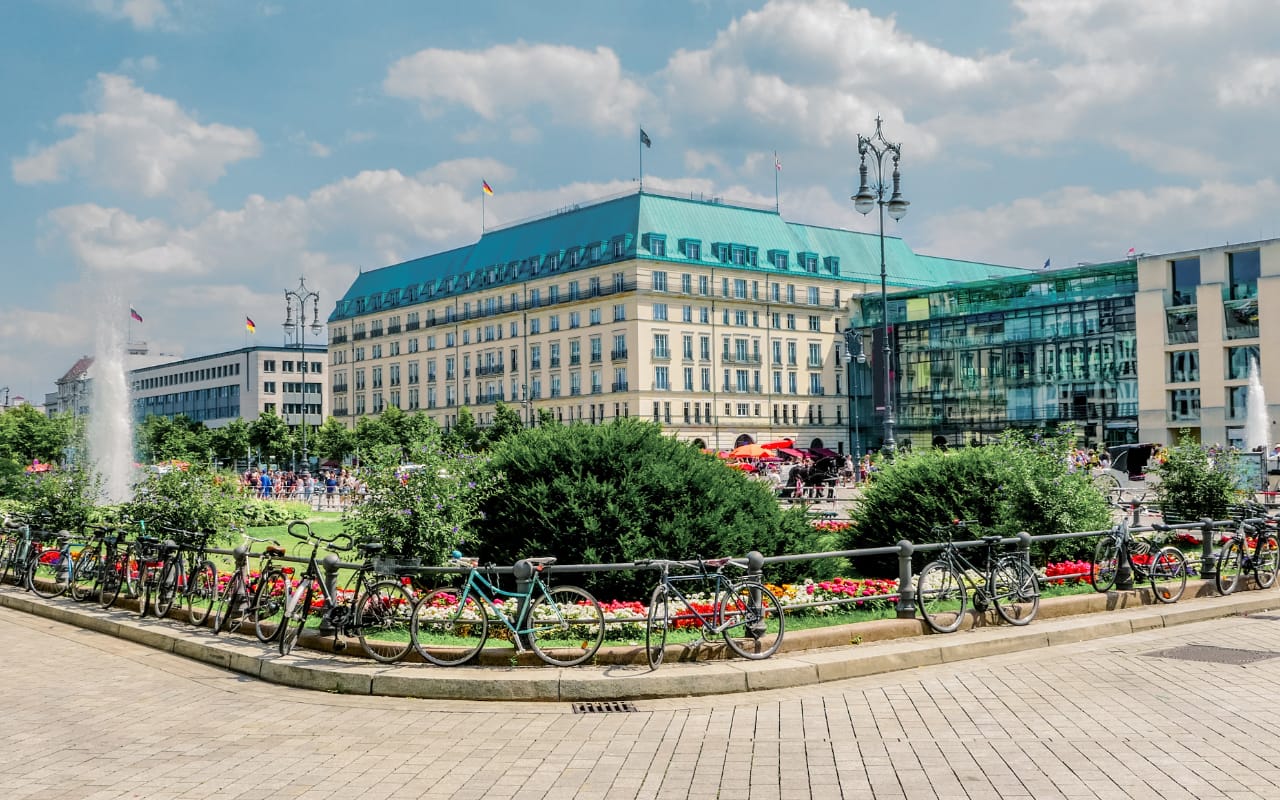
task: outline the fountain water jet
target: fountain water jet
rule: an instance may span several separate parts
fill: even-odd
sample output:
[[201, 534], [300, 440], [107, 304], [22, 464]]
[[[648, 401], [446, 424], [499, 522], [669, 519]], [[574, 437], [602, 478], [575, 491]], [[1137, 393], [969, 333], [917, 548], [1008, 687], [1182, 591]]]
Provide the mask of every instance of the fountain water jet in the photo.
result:
[[113, 505], [132, 499], [132, 475], [134, 468], [133, 426], [126, 364], [127, 336], [121, 324], [110, 321], [125, 319], [120, 303], [111, 302], [103, 305], [105, 316], [98, 322], [97, 343], [92, 371], [93, 380], [87, 436], [88, 457], [94, 472], [101, 480], [102, 502]]
[[1246, 403], [1247, 416], [1243, 433], [1245, 450], [1252, 451], [1259, 449], [1266, 451], [1269, 444], [1269, 419], [1264, 390], [1261, 382], [1257, 358], [1250, 357]]

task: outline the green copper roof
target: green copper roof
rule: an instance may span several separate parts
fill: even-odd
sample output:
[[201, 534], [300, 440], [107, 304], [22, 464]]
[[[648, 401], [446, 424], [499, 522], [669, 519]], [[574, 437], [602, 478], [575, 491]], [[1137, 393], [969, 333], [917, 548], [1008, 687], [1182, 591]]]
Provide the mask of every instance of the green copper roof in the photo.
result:
[[[638, 192], [594, 203], [569, 207], [549, 215], [485, 232], [476, 243], [360, 274], [336, 305], [329, 321], [509, 284], [518, 284], [535, 276], [558, 272], [570, 272], [638, 257], [682, 265], [696, 264], [797, 278], [806, 274], [804, 259], [811, 260], [816, 275], [855, 282], [878, 282], [881, 271], [878, 235], [788, 222], [774, 210], [762, 210], [707, 200]], [[886, 283], [904, 290], [1025, 273], [1016, 268], [923, 256], [913, 253], [900, 238], [885, 236]], [[774, 264], [785, 256], [786, 269]]]

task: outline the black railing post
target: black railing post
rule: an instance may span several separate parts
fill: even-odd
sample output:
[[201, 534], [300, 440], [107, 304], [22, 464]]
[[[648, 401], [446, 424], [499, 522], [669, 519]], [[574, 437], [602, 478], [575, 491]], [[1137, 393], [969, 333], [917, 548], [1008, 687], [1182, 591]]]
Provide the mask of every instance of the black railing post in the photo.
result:
[[518, 603], [514, 621], [515, 627], [519, 630], [527, 627], [526, 620], [529, 608], [529, 595], [534, 573], [533, 564], [526, 559], [521, 559], [513, 564], [513, 574], [516, 584], [516, 590], [519, 594]]
[[1211, 519], [1207, 518], [1200, 519], [1201, 526], [1202, 544], [1200, 578], [1205, 579], [1211, 579], [1217, 576], [1217, 555], [1215, 551], [1216, 529]]
[[900, 619], [913, 619], [916, 615], [915, 592], [912, 580], [912, 558], [914, 550], [913, 542], [904, 539], [897, 542], [898, 552], [899, 580], [899, 599], [896, 606], [896, 616]]
[[[323, 573], [322, 579], [329, 597], [336, 597], [336, 591], [340, 559], [335, 553], [329, 553], [322, 558], [320, 562]], [[327, 608], [321, 619], [318, 633], [323, 636], [333, 634], [335, 629], [329, 611], [332, 610]]]
[[1030, 553], [1032, 538], [1031, 534], [1025, 531], [1021, 531], [1017, 534], [1018, 544], [1018, 551], [1022, 561], [1034, 570], [1034, 566], [1031, 562]]
[[1119, 538], [1119, 548], [1123, 548], [1125, 552], [1117, 552], [1117, 568], [1115, 589], [1120, 590], [1130, 590], [1134, 589], [1133, 574], [1130, 564], [1131, 555], [1134, 551], [1135, 541], [1129, 532], [1129, 525], [1127, 519], [1121, 521], [1118, 526], [1122, 534]]

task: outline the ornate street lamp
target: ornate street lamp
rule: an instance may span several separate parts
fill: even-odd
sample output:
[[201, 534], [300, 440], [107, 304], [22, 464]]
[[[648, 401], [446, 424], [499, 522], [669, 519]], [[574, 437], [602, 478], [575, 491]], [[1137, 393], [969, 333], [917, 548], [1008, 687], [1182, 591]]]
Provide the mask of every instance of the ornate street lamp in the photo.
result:
[[864, 339], [863, 334], [850, 327], [843, 332], [846, 344], [844, 359], [849, 366], [848, 389], [851, 410], [850, 419], [853, 426], [853, 435], [850, 440], [850, 450], [856, 459], [860, 459], [863, 454], [860, 433], [860, 425], [858, 409], [858, 399], [855, 393], [854, 383], [854, 376], [859, 372], [854, 363], [861, 365], [865, 364], [867, 359], [864, 349]]
[[[894, 392], [892, 364], [892, 347], [890, 339], [887, 305], [887, 277], [885, 255], [884, 215], [886, 211], [895, 220], [899, 220], [906, 214], [909, 203], [902, 198], [900, 191], [900, 143], [892, 143], [886, 140], [881, 129], [882, 118], [877, 117], [875, 133], [870, 137], [858, 136], [860, 188], [852, 198], [856, 211], [866, 216], [873, 208], [879, 207], [880, 272], [881, 284], [884, 386], [885, 396], [884, 435], [883, 451], [891, 457], [896, 449], [894, 431], [896, 422], [894, 416]], [[890, 156], [892, 160], [892, 184], [889, 199], [884, 199], [889, 186], [886, 181], [886, 160]], [[875, 169], [874, 183], [868, 183], [868, 154]]]
[[[299, 287], [295, 290], [288, 290], [284, 292], [286, 303], [286, 320], [283, 325], [286, 331], [292, 329], [296, 340], [299, 344], [303, 374], [301, 383], [302, 409], [301, 425], [302, 433], [301, 447], [304, 469], [309, 471], [310, 467], [307, 444], [307, 379], [310, 373], [306, 363], [305, 336], [308, 323], [306, 309], [306, 303], [309, 299], [312, 303], [310, 322], [312, 333], [318, 335], [321, 331], [319, 320], [318, 304], [319, 296], [317, 291], [308, 290], [305, 284], [305, 277], [300, 277]], [[293, 315], [295, 304], [298, 311], [296, 321]]]

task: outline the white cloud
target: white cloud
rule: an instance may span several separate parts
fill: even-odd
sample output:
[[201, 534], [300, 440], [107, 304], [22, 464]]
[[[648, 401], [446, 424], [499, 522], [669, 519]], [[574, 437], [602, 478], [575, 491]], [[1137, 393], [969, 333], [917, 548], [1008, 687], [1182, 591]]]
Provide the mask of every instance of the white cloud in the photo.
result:
[[1245, 60], [1220, 79], [1217, 88], [1217, 99], [1222, 106], [1240, 106], [1248, 108], [1258, 108], [1274, 104], [1275, 99], [1280, 92], [1280, 57], [1268, 56]]
[[551, 119], [567, 122], [585, 122], [598, 130], [614, 132], [630, 130], [637, 118], [637, 111], [649, 98], [647, 90], [624, 74], [616, 53], [602, 46], [590, 51], [568, 46], [518, 43], [476, 51], [427, 49], [400, 59], [390, 66], [382, 87], [389, 95], [418, 101], [425, 115], [434, 116], [447, 106], [462, 105], [490, 122], [537, 108], [545, 109]]
[[128, 57], [122, 60], [117, 68], [117, 72], [139, 74], [155, 72], [159, 67], [159, 61], [154, 55], [147, 55], [138, 58]]
[[332, 149], [322, 143], [309, 138], [304, 132], [299, 131], [289, 135], [289, 141], [293, 144], [303, 148], [312, 156], [320, 158], [328, 158], [332, 153]]
[[224, 174], [227, 165], [259, 155], [261, 146], [255, 131], [218, 124], [202, 125], [173, 100], [141, 90], [129, 77], [112, 74], [99, 74], [93, 112], [63, 115], [57, 123], [74, 131], [70, 137], [11, 162], [14, 181], [29, 184], [63, 181], [74, 171], [96, 184], [151, 197], [182, 193], [194, 187], [213, 183]]
[[164, 0], [90, 0], [90, 8], [95, 12], [112, 19], [129, 21], [136, 30], [152, 30], [166, 23], [170, 18], [170, 12]]

